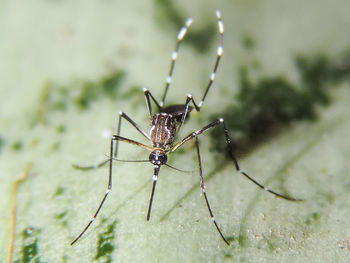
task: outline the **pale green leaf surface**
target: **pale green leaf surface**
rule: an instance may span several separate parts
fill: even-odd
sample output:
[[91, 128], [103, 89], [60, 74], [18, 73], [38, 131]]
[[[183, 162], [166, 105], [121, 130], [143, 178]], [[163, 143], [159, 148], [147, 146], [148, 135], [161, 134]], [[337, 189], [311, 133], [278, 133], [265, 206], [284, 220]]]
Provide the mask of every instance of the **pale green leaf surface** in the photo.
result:
[[[237, 173], [230, 163], [214, 169], [217, 156], [208, 152], [210, 136], [200, 138], [208, 196], [217, 220], [225, 236], [231, 240], [231, 247], [226, 246], [211, 223], [205, 203], [200, 193], [198, 173], [193, 145], [185, 146], [183, 152], [172, 156], [170, 160], [174, 166], [194, 172], [182, 173], [163, 167], [159, 179], [150, 223], [145, 220], [151, 186], [152, 166], [148, 164], [115, 163], [113, 189], [98, 218], [83, 238], [73, 248], [69, 244], [88, 222], [103, 196], [107, 182], [108, 167], [90, 171], [81, 171], [71, 168], [72, 163], [87, 165], [103, 160], [109, 149], [109, 137], [104, 135], [115, 131], [118, 111], [124, 110], [146, 129], [149, 121], [141, 90], [130, 98], [113, 101], [106, 99], [97, 100], [88, 110], [83, 111], [70, 104], [67, 111], [54, 111], [47, 114], [47, 124], [34, 124], [46, 81], [68, 86], [77, 79], [95, 80], [115, 68], [123, 69], [128, 75], [121, 87], [121, 92], [127, 92], [132, 85], [146, 85], [157, 97], [161, 95], [171, 52], [177, 32], [157, 24], [155, 4], [133, 1], [110, 1], [71, 3], [64, 1], [45, 1], [23, 4], [18, 1], [1, 1], [0, 10], [0, 135], [2, 140], [0, 152], [0, 230], [0, 262], [6, 262], [9, 238], [11, 185], [21, 175], [27, 162], [33, 163], [29, 178], [19, 186], [17, 197], [17, 213], [13, 260], [21, 260], [24, 246], [36, 244], [37, 257], [28, 262], [303, 262], [350, 262], [349, 198], [350, 194], [349, 165], [350, 153], [349, 82], [332, 92], [333, 103], [327, 108], [319, 109], [320, 120], [310, 123], [295, 123], [239, 160], [242, 167], [251, 175], [271, 188], [306, 200], [296, 203], [280, 200], [262, 191]], [[196, 1], [190, 4], [183, 1], [180, 5], [186, 16], [191, 15], [199, 25], [208, 20], [215, 23], [215, 8], [221, 8], [225, 24], [225, 48], [216, 83], [200, 115], [194, 113], [181, 135], [209, 123], [208, 116], [225, 108], [236, 91], [236, 70], [239, 65], [252, 58], [241, 46], [242, 37], [248, 33], [258, 42], [254, 55], [262, 61], [266, 73], [281, 73], [293, 80], [295, 76], [292, 58], [295, 53], [327, 52], [332, 54], [348, 48], [349, 1], [308, 1], [220, 1], [216, 4], [210, 1]], [[181, 103], [188, 92], [199, 98], [209, 75], [215, 55], [215, 47], [213, 43], [211, 49], [204, 55], [196, 52], [194, 46], [184, 45], [181, 49], [172, 88], [169, 94], [170, 101]], [[123, 159], [148, 159], [147, 152], [128, 145], [122, 145], [121, 152]], [[141, 141], [142, 137], [126, 124], [121, 134]], [[29, 226], [33, 229], [32, 237], [23, 240], [23, 234]], [[17, 151], [14, 145], [22, 145]]]

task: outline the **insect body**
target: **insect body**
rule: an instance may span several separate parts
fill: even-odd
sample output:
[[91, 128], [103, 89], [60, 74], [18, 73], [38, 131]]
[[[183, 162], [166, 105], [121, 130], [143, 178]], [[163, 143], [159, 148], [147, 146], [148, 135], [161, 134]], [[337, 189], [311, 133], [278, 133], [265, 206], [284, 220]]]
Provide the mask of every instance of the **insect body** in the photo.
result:
[[[149, 151], [149, 162], [154, 166], [153, 183], [146, 220], [150, 220], [151, 210], [158, 176], [162, 165], [170, 166], [167, 163], [167, 155], [173, 153], [184, 144], [191, 140], [195, 140], [198, 164], [199, 169], [200, 185], [209, 213], [214, 224], [223, 241], [229, 246], [229, 243], [222, 233], [215, 219], [206, 194], [202, 170], [202, 165], [199, 146], [199, 136], [203, 133], [210, 129], [221, 125], [226, 139], [227, 149], [230, 157], [237, 170], [243, 175], [261, 188], [277, 196], [288, 200], [295, 201], [301, 200], [282, 195], [273, 191], [259, 183], [242, 170], [241, 170], [235, 157], [232, 151], [232, 144], [224, 120], [221, 118], [217, 119], [200, 129], [191, 133], [176, 143], [176, 136], [192, 110], [199, 111], [213, 83], [220, 60], [223, 53], [223, 37], [224, 29], [220, 11], [215, 12], [218, 20], [219, 36], [216, 60], [207, 87], [201, 100], [197, 105], [192, 96], [189, 93], [184, 104], [164, 106], [167, 93], [169, 89], [177, 55], [180, 44], [193, 20], [188, 18], [184, 27], [182, 27], [178, 35], [176, 45], [172, 55], [171, 63], [169, 73], [166, 82], [165, 90], [161, 102], [157, 101], [148, 89], [144, 89], [144, 93], [147, 107], [151, 118], [151, 125], [148, 133], [144, 132], [126, 113], [120, 111], [117, 134], [112, 136], [110, 147], [110, 158], [106, 161], [94, 167], [76, 167], [82, 169], [86, 169], [100, 167], [109, 161], [109, 177], [108, 186], [104, 196], [98, 208], [93, 217], [81, 233], [72, 241], [71, 246], [84, 234], [97, 216], [107, 197], [112, 187], [112, 172], [113, 160], [117, 160], [119, 141], [138, 146]], [[128, 138], [120, 136], [121, 132], [121, 124], [123, 119], [128, 122], [150, 142], [150, 145], [146, 145]], [[157, 106], [157, 112], [153, 114], [151, 100]]]
[[177, 122], [173, 115], [168, 113], [158, 113], [153, 116], [152, 121], [151, 127], [149, 133], [153, 146], [153, 147], [157, 148], [168, 149], [173, 143], [175, 138], [176, 132], [177, 126], [176, 128]]

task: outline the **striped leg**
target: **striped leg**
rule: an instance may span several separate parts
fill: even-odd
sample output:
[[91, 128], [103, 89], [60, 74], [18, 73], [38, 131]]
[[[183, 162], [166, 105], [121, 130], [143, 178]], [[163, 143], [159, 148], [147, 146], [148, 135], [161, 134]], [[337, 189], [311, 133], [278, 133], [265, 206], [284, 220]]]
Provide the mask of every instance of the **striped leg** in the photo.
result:
[[196, 111], [200, 111], [200, 109], [208, 93], [208, 92], [212, 85], [214, 81], [219, 63], [223, 53], [223, 39], [224, 29], [223, 22], [221, 16], [221, 14], [219, 10], [217, 10], [216, 13], [218, 19], [219, 37], [217, 51], [217, 56], [213, 71], [211, 73], [209, 82], [204, 94], [201, 100], [198, 104], [194, 101], [193, 96], [190, 94], [187, 95], [187, 97], [184, 108], [184, 112], [182, 115], [180, 126], [183, 124], [187, 116], [190, 102], [192, 101], [193, 104]]
[[177, 39], [176, 45], [171, 57], [171, 63], [168, 75], [166, 79], [166, 84], [164, 93], [161, 102], [158, 104], [162, 107], [164, 104], [172, 78], [174, 68], [178, 52], [180, 45], [183, 39], [187, 32], [189, 27], [192, 23], [192, 19], [190, 18], [188, 18], [185, 25], [181, 28], [178, 34]]
[[154, 174], [152, 180], [153, 180], [153, 184], [152, 188], [151, 195], [150, 199], [149, 204], [147, 215], [147, 221], [149, 221], [150, 220], [151, 210], [153, 202], [153, 199], [155, 191], [156, 185], [158, 179], [159, 169], [160, 171], [160, 166], [156, 165], [154, 169]]
[[217, 51], [217, 56], [213, 71], [212, 71], [208, 85], [203, 96], [201, 100], [198, 104], [198, 106], [193, 102], [197, 111], [199, 111], [199, 109], [197, 109], [201, 107], [208, 93], [208, 92], [212, 85], [214, 81], [219, 63], [223, 53], [223, 41], [224, 27], [223, 22], [221, 16], [221, 14], [219, 10], [217, 10], [216, 13], [218, 21], [219, 33], [219, 37]]
[[228, 152], [230, 157], [234, 164], [237, 171], [255, 184], [263, 190], [264, 190], [278, 197], [291, 201], [303, 201], [303, 199], [295, 198], [278, 193], [263, 185], [247, 174], [247, 173], [240, 169], [240, 167], [233, 153], [233, 149], [230, 137], [223, 118], [219, 118], [201, 129], [197, 131], [193, 132], [184, 138], [179, 142], [173, 146], [170, 150], [171, 153], [175, 151], [185, 143], [192, 139], [193, 139], [209, 129], [213, 128], [221, 124], [223, 125], [223, 130], [225, 135], [227, 147]]
[[[106, 199], [108, 195], [112, 188], [112, 168], [113, 160], [117, 158], [109, 158], [109, 177], [107, 189], [106, 188], [105, 194], [96, 211], [93, 217], [83, 230], [71, 243], [71, 245], [72, 245], [78, 241], [83, 235], [87, 230], [96, 218]], [[128, 143], [145, 149], [153, 152], [153, 148], [136, 141], [130, 139], [115, 135], [113, 135], [111, 139], [110, 152], [110, 156], [114, 156], [114, 141], [120, 141]]]
[[219, 228], [215, 219], [206, 194], [204, 182], [202, 168], [200, 153], [199, 146], [198, 136], [195, 136], [196, 142], [196, 146], [198, 161], [199, 168], [200, 182], [200, 186], [204, 197], [211, 217], [211, 219], [220, 235], [224, 242], [228, 245], [230, 245], [229, 243], [224, 236]]
[[[97, 216], [105, 201], [108, 195], [112, 188], [112, 158], [110, 158], [109, 161], [109, 176], [107, 190], [106, 188], [105, 194], [96, 211], [93, 217], [90, 221], [86, 226], [82, 232], [72, 241], [70, 245], [74, 245], [83, 235], [87, 230], [93, 222]], [[113, 156], [114, 142], [116, 139], [114, 135], [111, 139], [110, 152], [110, 156]]]

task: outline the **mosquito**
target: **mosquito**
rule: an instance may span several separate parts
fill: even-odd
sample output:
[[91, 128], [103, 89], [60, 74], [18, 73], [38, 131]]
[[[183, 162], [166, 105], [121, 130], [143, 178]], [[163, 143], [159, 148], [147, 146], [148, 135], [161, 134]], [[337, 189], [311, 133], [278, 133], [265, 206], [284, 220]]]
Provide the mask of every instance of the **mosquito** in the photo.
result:
[[[148, 133], [144, 131], [124, 112], [119, 113], [118, 127], [116, 135], [112, 135], [110, 145], [110, 155], [109, 159], [97, 165], [85, 167], [75, 166], [76, 168], [85, 169], [98, 168], [109, 162], [109, 170], [108, 185], [103, 198], [91, 220], [82, 231], [71, 243], [71, 246], [78, 241], [84, 234], [96, 218], [112, 188], [112, 174], [113, 160], [117, 160], [119, 141], [137, 146], [149, 151], [148, 161], [153, 165], [154, 169], [152, 180], [153, 182], [146, 220], [150, 221], [152, 205], [160, 169], [163, 165], [175, 168], [167, 164], [168, 155], [174, 152], [189, 141], [194, 140], [196, 149], [199, 172], [200, 187], [202, 192], [212, 221], [217, 231], [225, 243], [229, 245], [228, 241], [223, 234], [218, 225], [210, 205], [205, 188], [200, 151], [199, 144], [199, 136], [211, 129], [221, 125], [225, 136], [228, 153], [237, 171], [262, 189], [278, 197], [292, 201], [299, 201], [303, 200], [280, 194], [266, 187], [251, 177], [241, 169], [233, 153], [232, 143], [225, 122], [223, 118], [219, 118], [210, 123], [202, 128], [191, 133], [179, 141], [175, 142], [176, 137], [181, 127], [194, 109], [199, 112], [214, 81], [220, 60], [223, 54], [223, 43], [224, 27], [220, 11], [218, 9], [216, 13], [219, 32], [216, 61], [207, 86], [201, 101], [197, 104], [190, 93], [188, 94], [185, 103], [165, 106], [165, 101], [172, 79], [174, 69], [180, 45], [192, 23], [192, 18], [187, 19], [186, 23], [180, 30], [177, 36], [176, 46], [171, 55], [171, 62], [169, 72], [166, 80], [165, 89], [161, 100], [159, 103], [148, 89], [144, 88], [143, 90], [146, 103], [151, 120], [150, 127]], [[130, 123], [134, 128], [150, 142], [150, 146], [128, 138], [120, 136], [121, 130], [121, 125], [123, 119]], [[157, 106], [157, 112], [153, 113], [151, 101]]]

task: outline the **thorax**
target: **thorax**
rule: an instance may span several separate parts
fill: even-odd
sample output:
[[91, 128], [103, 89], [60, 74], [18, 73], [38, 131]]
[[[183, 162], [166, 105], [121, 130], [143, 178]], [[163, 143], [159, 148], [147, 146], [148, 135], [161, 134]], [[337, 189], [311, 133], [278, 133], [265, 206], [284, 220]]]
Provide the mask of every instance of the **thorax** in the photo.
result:
[[177, 122], [173, 115], [172, 114], [164, 113], [158, 113], [152, 116], [151, 125], [149, 132], [149, 135], [152, 141], [154, 147], [163, 148], [161, 149], [167, 150], [173, 143], [175, 138], [177, 126]]

